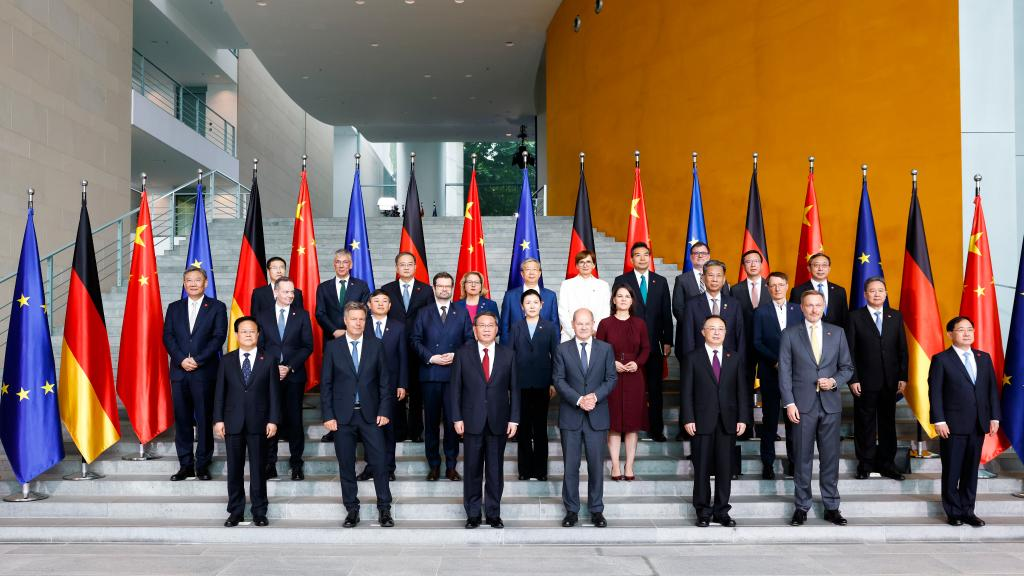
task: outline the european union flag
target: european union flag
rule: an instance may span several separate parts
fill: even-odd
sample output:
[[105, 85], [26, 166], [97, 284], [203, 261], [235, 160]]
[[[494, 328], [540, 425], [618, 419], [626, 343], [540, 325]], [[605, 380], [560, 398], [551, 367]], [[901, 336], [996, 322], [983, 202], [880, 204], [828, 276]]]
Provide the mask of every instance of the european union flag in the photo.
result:
[[39, 255], [33, 218], [34, 210], [29, 208], [12, 303], [2, 384], [0, 388], [0, 439], [19, 483], [28, 483], [65, 457], [57, 397], [57, 380], [44, 297]]
[[[540, 261], [540, 253], [531, 193], [527, 169], [522, 169], [523, 181], [512, 251], [512, 255], [507, 290], [523, 286], [523, 280], [519, 270], [523, 261], [530, 258]], [[538, 283], [543, 289], [543, 275]]]
[[[197, 196], [193, 221], [189, 242], [185, 269], [200, 268], [206, 271], [208, 280], [205, 295], [211, 298], [216, 298], [215, 284], [211, 252], [209, 240], [201, 178], [197, 183]], [[182, 287], [182, 298], [187, 298], [187, 293]]]
[[1024, 458], [1024, 248], [1022, 248], [1019, 270], [1014, 295], [1011, 319], [1005, 356], [1001, 406], [1002, 410], [1001, 429], [1011, 442], [1018, 457]]
[[884, 277], [882, 268], [879, 248], [868, 191], [866, 172], [862, 182], [862, 191], [858, 219], [852, 277], [850, 288], [850, 296], [849, 309], [853, 310], [866, 306], [864, 294], [864, 282], [873, 277]]
[[345, 247], [352, 252], [352, 267], [351, 274], [367, 283], [371, 292], [375, 290], [371, 256], [366, 227], [364, 206], [360, 180], [360, 170], [356, 168], [350, 199], [350, 203], [345, 236]]
[[686, 254], [684, 260], [684, 272], [690, 271], [694, 268], [689, 258], [689, 252], [692, 246], [698, 241], [708, 244], [708, 240], [703, 210], [700, 186], [696, 165], [694, 162], [691, 199], [686, 240]]

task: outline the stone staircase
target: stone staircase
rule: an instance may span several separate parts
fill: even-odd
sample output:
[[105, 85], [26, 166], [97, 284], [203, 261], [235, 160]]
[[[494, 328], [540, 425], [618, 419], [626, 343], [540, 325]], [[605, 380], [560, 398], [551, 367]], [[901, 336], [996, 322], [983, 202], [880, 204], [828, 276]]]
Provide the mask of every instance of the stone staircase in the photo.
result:
[[[999, 540], [1024, 538], [1024, 501], [1010, 495], [1021, 490], [1024, 471], [1015, 454], [1004, 454], [993, 464], [1000, 477], [980, 481], [977, 513], [991, 524], [983, 529], [945, 526], [939, 498], [940, 460], [913, 460], [913, 472], [903, 483], [885, 479], [856, 480], [852, 441], [844, 439], [839, 488], [850, 526], [841, 528], [822, 522], [820, 503], [811, 511], [809, 524], [799, 530], [785, 525], [792, 510], [792, 481], [783, 478], [777, 462], [778, 481], [761, 480], [757, 440], [741, 441], [743, 477], [733, 483], [733, 513], [739, 528], [693, 528], [692, 469], [681, 442], [640, 442], [634, 483], [605, 481], [607, 529], [560, 529], [562, 464], [553, 408], [550, 414], [549, 481], [518, 481], [513, 441], [506, 450], [503, 514], [507, 529], [463, 530], [462, 483], [424, 481], [427, 470], [422, 444], [402, 443], [397, 446], [397, 481], [391, 484], [397, 528], [387, 530], [371, 527], [376, 522], [372, 482], [360, 482], [364, 523], [354, 531], [339, 528], [344, 515], [333, 446], [318, 441], [322, 432], [317, 396], [307, 397], [312, 407], [304, 412], [307, 432], [305, 482], [270, 481], [270, 528], [221, 528], [226, 506], [224, 444], [217, 442], [211, 481], [168, 482], [168, 477], [177, 470], [172, 433], [167, 431], [148, 446], [160, 459], [137, 462], [122, 460], [122, 456], [138, 453], [137, 441], [122, 409], [122, 440], [89, 467], [106, 478], [75, 483], [60, 478], [81, 468], [76, 449], [65, 432], [67, 458], [41, 477], [33, 487], [51, 497], [35, 503], [0, 503], [0, 541], [107, 542], [371, 543], [454, 545], [500, 543], [820, 542], [889, 542], [909, 540]], [[234, 220], [214, 220], [210, 230], [219, 299], [231, 301], [242, 223]], [[515, 219], [494, 217], [485, 219], [492, 297], [500, 302], [506, 286]], [[425, 218], [424, 223], [430, 271], [455, 270], [461, 230], [461, 218]], [[545, 217], [538, 219], [539, 240], [548, 276], [545, 285], [557, 291], [564, 271], [571, 218]], [[368, 219], [377, 286], [393, 278], [393, 256], [397, 249], [401, 220], [388, 218]], [[318, 254], [322, 278], [330, 278], [332, 251], [343, 242], [345, 219], [316, 219]], [[181, 296], [179, 280], [187, 248], [183, 243], [159, 257], [163, 304]], [[290, 256], [292, 219], [275, 219], [264, 222], [268, 255]], [[115, 364], [125, 297], [124, 290], [113, 290], [102, 295]], [[599, 233], [595, 234], [599, 263], [606, 279], [620, 271], [625, 245]], [[678, 371], [672, 359], [666, 402], [666, 425], [671, 436], [678, 428], [678, 398], [673, 379]], [[915, 422], [907, 406], [900, 404], [897, 415], [899, 436], [904, 444], [915, 436]], [[0, 477], [10, 493], [19, 490], [6, 459], [0, 459]], [[843, 435], [852, 435], [852, 402], [847, 392]], [[679, 270], [658, 260], [657, 270], [672, 279]], [[280, 470], [284, 471], [289, 447], [282, 443]], [[785, 456], [785, 442], [775, 442], [780, 459]], [[54, 334], [55, 352], [60, 352], [60, 334]]]

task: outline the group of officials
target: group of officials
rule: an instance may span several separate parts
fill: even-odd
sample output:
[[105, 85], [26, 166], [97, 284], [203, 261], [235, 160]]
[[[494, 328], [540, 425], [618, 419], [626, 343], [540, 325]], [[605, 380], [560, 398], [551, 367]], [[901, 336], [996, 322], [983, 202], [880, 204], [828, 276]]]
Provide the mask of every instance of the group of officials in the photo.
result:
[[[790, 290], [787, 275], [776, 271], [762, 278], [762, 256], [755, 250], [741, 256], [745, 280], [730, 288], [723, 261], [712, 259], [709, 245], [697, 241], [689, 249], [693, 270], [680, 274], [670, 295], [667, 279], [650, 269], [650, 250], [644, 242], [630, 246], [633, 269], [609, 283], [595, 276], [596, 254], [585, 250], [574, 256], [578, 275], [563, 282], [558, 295], [540, 285], [541, 262], [530, 258], [521, 265], [523, 285], [508, 291], [500, 307], [487, 297], [480, 272], [468, 272], [459, 280], [465, 299], [453, 301], [456, 278], [442, 271], [428, 284], [416, 280], [416, 257], [403, 251], [395, 259], [397, 279], [374, 291], [351, 273], [352, 255], [344, 248], [334, 254], [335, 277], [318, 285], [312, 320], [280, 257], [267, 261], [268, 284], [253, 291], [249, 315], [234, 321], [239, 349], [219, 356], [228, 329], [225, 305], [205, 295], [206, 272], [192, 267], [182, 275], [186, 296], [168, 306], [163, 337], [170, 359], [179, 469], [170, 480], [209, 480], [214, 434], [226, 441], [229, 527], [245, 519], [244, 464], [249, 453], [251, 515], [255, 526], [267, 526], [266, 479], [277, 477], [278, 440], [289, 442], [290, 480], [303, 481], [305, 362], [313, 351], [312, 321], [324, 331], [324, 354], [320, 392], [325, 442], [335, 443], [348, 528], [361, 522], [356, 480], [373, 480], [380, 526], [393, 527], [389, 482], [394, 480], [396, 442], [424, 442], [429, 481], [447, 480], [463, 482], [467, 528], [504, 526], [500, 514], [506, 441], [517, 440], [519, 480], [547, 480], [547, 403], [556, 396], [565, 470], [562, 491], [565, 528], [580, 522], [579, 468], [585, 453], [588, 465], [588, 508], [592, 525], [606, 527], [602, 494], [606, 445], [612, 456], [611, 479], [632, 481], [637, 432], [664, 443], [663, 360], [674, 351], [680, 363], [680, 425], [676, 440], [689, 440], [694, 473], [693, 500], [698, 526], [735, 526], [729, 503], [731, 481], [740, 475], [738, 439], [752, 432], [755, 376], [759, 381], [763, 413], [759, 434], [763, 479], [774, 480], [779, 418], [784, 422], [787, 459], [781, 470], [795, 485], [794, 527], [805, 523], [810, 506], [813, 457], [817, 445], [820, 490], [827, 521], [844, 526], [838, 490], [843, 385], [853, 393], [857, 479], [876, 474], [902, 481], [896, 462], [895, 406], [907, 383], [908, 358], [902, 316], [888, 305], [884, 278], [864, 282], [865, 307], [849, 311], [846, 290], [829, 280], [830, 257], [817, 253], [808, 260], [809, 281]], [[959, 316], [946, 325], [953, 346], [933, 358], [929, 380], [931, 419], [941, 437], [942, 500], [949, 524], [985, 525], [974, 513], [978, 464], [984, 435], [998, 431], [998, 388], [990, 355], [973, 349], [973, 323]], [[363, 442], [366, 466], [356, 475], [356, 443]], [[620, 439], [626, 446], [625, 474], [618, 471]], [[456, 468], [461, 444], [464, 455], [463, 477]]]

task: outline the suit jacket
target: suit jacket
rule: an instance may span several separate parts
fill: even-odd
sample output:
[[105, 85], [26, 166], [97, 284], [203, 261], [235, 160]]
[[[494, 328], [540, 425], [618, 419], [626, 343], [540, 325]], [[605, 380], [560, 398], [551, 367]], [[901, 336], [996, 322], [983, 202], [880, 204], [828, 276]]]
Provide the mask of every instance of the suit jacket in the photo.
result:
[[902, 316], [898, 310], [887, 308], [882, 309], [882, 335], [878, 333], [872, 314], [868, 308], [864, 307], [851, 312], [846, 330], [848, 343], [855, 369], [855, 373], [849, 382], [859, 382], [864, 390], [877, 391], [885, 387], [895, 390], [899, 381], [908, 381], [908, 351]]
[[[375, 424], [377, 416], [391, 418], [396, 391], [391, 380], [388, 366], [389, 360], [383, 352], [383, 344], [372, 335], [364, 333], [359, 350], [360, 361], [357, 373], [346, 337], [336, 339], [328, 343], [325, 350], [321, 378], [321, 409], [324, 421], [337, 420], [339, 424], [349, 424], [358, 414], [367, 423]], [[357, 389], [359, 393], [361, 410], [354, 410]]]
[[553, 384], [553, 363], [557, 348], [560, 342], [560, 330], [556, 323], [540, 318], [532, 338], [525, 318], [513, 324], [509, 338], [504, 342], [514, 352], [518, 386], [522, 389], [546, 389]]
[[451, 379], [451, 365], [443, 366], [430, 364], [429, 359], [434, 355], [454, 352], [464, 344], [474, 338], [468, 314], [453, 307], [448, 311], [446, 321], [442, 324], [436, 301], [432, 299], [430, 304], [421, 308], [417, 313], [410, 341], [410, 345], [419, 362], [418, 374], [420, 381], [447, 382]]
[[[752, 367], [757, 362], [757, 356], [754, 352], [753, 343], [754, 336], [753, 323], [754, 308], [750, 296], [750, 285], [748, 279], [730, 287], [730, 293], [739, 303], [742, 312], [745, 338], [744, 357], [748, 363], [748, 367]], [[763, 277], [760, 282], [759, 306], [770, 306], [771, 298], [766, 281]], [[747, 376], [752, 377], [753, 373]]]
[[509, 422], [518, 424], [520, 417], [520, 407], [521, 395], [518, 387], [513, 352], [509, 347], [493, 345], [489, 380], [485, 380], [477, 342], [472, 340], [457, 350], [448, 387], [446, 410], [452, 422], [463, 421], [466, 434], [483, 434], [486, 430], [494, 435], [505, 436]]
[[[754, 310], [754, 339], [753, 344], [758, 362], [758, 377], [763, 382], [778, 384], [778, 365], [782, 331], [772, 303]], [[787, 302], [787, 319], [786, 323], [787, 327], [803, 323], [804, 319], [800, 306], [791, 302]]]
[[[559, 412], [559, 429], [578, 430], [582, 427], [584, 416], [588, 419], [592, 428], [596, 430], [606, 430], [610, 428], [610, 419], [607, 398], [617, 383], [617, 374], [614, 363], [614, 352], [611, 345], [594, 337], [589, 352], [587, 372], [584, 374], [575, 338], [559, 344], [555, 354], [554, 369], [554, 384], [560, 397]], [[576, 405], [582, 396], [595, 392], [597, 399], [597, 405], [592, 411], [586, 412]]]
[[648, 334], [651, 350], [649, 358], [659, 360], [663, 357], [662, 350], [662, 345], [674, 345], [671, 300], [667, 278], [648, 270], [648, 295], [646, 304], [640, 295], [640, 289], [635, 272], [631, 271], [615, 278], [613, 285], [624, 284], [629, 285], [637, 296], [637, 315], [645, 320], [648, 330]]
[[[316, 308], [315, 312], [316, 320], [323, 331], [325, 343], [330, 340], [334, 339], [333, 331], [345, 329], [343, 309], [337, 296], [336, 277], [332, 278], [319, 284], [316, 293]], [[370, 292], [367, 284], [362, 280], [350, 275], [346, 286], [345, 303], [352, 302], [359, 302], [364, 303], [368, 301]]]
[[[391, 366], [389, 373], [394, 381], [394, 388], [408, 389], [408, 341], [403, 322], [391, 322], [390, 317], [383, 327], [383, 337], [380, 339], [384, 347], [384, 354]], [[374, 322], [372, 316], [367, 319], [365, 334], [376, 337]]]
[[[499, 316], [499, 328], [500, 326], [500, 316], [498, 306], [496, 302], [487, 298], [480, 296], [478, 303], [477, 313], [489, 311]], [[468, 315], [467, 305], [465, 300], [457, 300], [452, 303], [452, 308], [457, 308]]]
[[[836, 325], [843, 329], [847, 327], [849, 314], [847, 293], [843, 287], [828, 281], [828, 297], [826, 309], [822, 321]], [[805, 291], [812, 290], [816, 290], [812, 281], [808, 281], [797, 286], [791, 290], [790, 297], [790, 301], [799, 305], [801, 296]]]
[[287, 365], [290, 370], [285, 380], [290, 383], [305, 383], [307, 378], [305, 363], [313, 351], [313, 336], [308, 312], [294, 301], [286, 314], [286, 321], [284, 337], [280, 336], [277, 325], [276, 304], [262, 311], [256, 318], [260, 326], [259, 347], [275, 365]]
[[279, 393], [279, 381], [276, 362], [258, 349], [252, 363], [252, 370], [248, 383], [244, 381], [240, 365], [240, 350], [234, 350], [223, 357], [218, 369], [214, 399], [213, 414], [213, 422], [224, 422], [227, 433], [234, 434], [245, 432], [251, 434], [264, 434], [268, 423], [279, 424], [281, 420]]
[[930, 419], [932, 423], [946, 422], [952, 434], [969, 434], [975, 432], [978, 426], [987, 434], [991, 421], [1000, 419], [999, 388], [990, 354], [973, 349], [977, 375], [976, 382], [972, 382], [957, 350], [950, 347], [932, 357], [928, 378], [930, 410]]
[[400, 280], [395, 280], [382, 286], [381, 290], [388, 294], [391, 302], [389, 313], [389, 320], [405, 323], [406, 336], [411, 336], [416, 316], [418, 312], [422, 307], [433, 304], [435, 300], [431, 286], [423, 282], [415, 281], [411, 290], [409, 308], [405, 309]]
[[[703, 323], [711, 314], [710, 306], [705, 295], [701, 294], [687, 301], [682, 314], [682, 321], [678, 324], [676, 341], [677, 347], [676, 352], [680, 360], [689, 352], [699, 347], [704, 341], [704, 337], [701, 332], [703, 328]], [[743, 315], [738, 301], [723, 290], [720, 294], [720, 315], [725, 320], [727, 332], [724, 345], [727, 349], [743, 353], [746, 342], [744, 331]]]
[[[682, 272], [674, 279], [673, 300], [673, 307], [684, 304], [689, 299], [703, 293], [692, 270], [686, 272]], [[727, 281], [723, 286], [722, 291], [726, 293], [730, 292], [730, 286]]]
[[[168, 305], [164, 323], [163, 342], [170, 358], [170, 378], [172, 382], [183, 381], [214, 383], [217, 373], [221, 350], [227, 334], [227, 313], [225, 305], [218, 300], [204, 296], [195, 323], [194, 329], [189, 332], [188, 307], [188, 297], [174, 301]], [[190, 355], [199, 365], [198, 369], [187, 373], [180, 365]]]
[[749, 426], [753, 419], [752, 403], [748, 400], [753, 394], [745, 374], [746, 364], [741, 354], [724, 349], [721, 355], [721, 366], [720, 379], [716, 382], [705, 346], [702, 345], [685, 355], [680, 377], [682, 419], [684, 423], [697, 423], [697, 434], [711, 434], [719, 423], [726, 431], [733, 432], [738, 422], [743, 422]]
[[[506, 341], [510, 334], [512, 326], [525, 317], [521, 307], [521, 297], [525, 289], [521, 286], [506, 291], [502, 303], [500, 317], [500, 338], [502, 342], [508, 344]], [[540, 292], [542, 304], [540, 318], [551, 322], [560, 330], [557, 295], [551, 289], [541, 288]]]
[[[268, 308], [272, 309], [275, 307], [276, 299], [271, 285], [267, 284], [254, 289], [251, 295], [250, 304], [250, 314], [254, 317], [258, 318], [262, 311]], [[301, 289], [296, 287], [294, 300], [293, 304], [297, 305], [299, 308], [303, 308], [303, 295]]]
[[[854, 372], [844, 330], [836, 326], [821, 321], [822, 340], [821, 362], [815, 362], [805, 322], [801, 320], [798, 324], [788, 325], [781, 335], [779, 357], [779, 384], [783, 407], [795, 403], [801, 413], [809, 412], [820, 397], [821, 403], [826, 413], [842, 413], [842, 403], [839, 388], [848, 383]], [[815, 391], [818, 378], [835, 378], [836, 388], [829, 390]]]

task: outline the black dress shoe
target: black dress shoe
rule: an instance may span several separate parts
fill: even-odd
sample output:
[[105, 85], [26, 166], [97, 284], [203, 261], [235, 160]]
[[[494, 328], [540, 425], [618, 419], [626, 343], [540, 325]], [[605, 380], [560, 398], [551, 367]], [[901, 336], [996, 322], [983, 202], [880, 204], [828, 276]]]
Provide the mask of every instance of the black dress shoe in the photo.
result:
[[731, 477], [732, 480], [739, 480], [741, 476], [740, 474], [732, 474]]
[[411, 442], [416, 443], [423, 443], [423, 436], [421, 435], [417, 435], [411, 439]]
[[870, 475], [870, 473], [866, 471], [858, 469], [856, 473], [855, 478], [859, 480], [868, 479]]
[[699, 517], [695, 523], [695, 526], [703, 528], [709, 527], [710, 523], [710, 522], [709, 518], [703, 517]]
[[372, 470], [369, 465], [364, 467], [361, 473], [356, 476], [356, 481], [364, 481], [369, 480], [373, 478], [373, 474]]
[[446, 478], [451, 481], [458, 481], [462, 480], [462, 476], [457, 472], [455, 468], [449, 468], [446, 473]]
[[381, 527], [387, 528], [394, 527], [395, 523], [393, 518], [391, 514], [390, 508], [386, 508], [388, 509], [379, 510], [378, 517], [378, 521]]
[[714, 522], [719, 524], [725, 527], [736, 527], [736, 522], [727, 513], [726, 515], [719, 517], [713, 519]]
[[473, 516], [467, 518], [465, 525], [465, 529], [473, 529], [478, 528], [481, 524], [481, 520], [480, 516]]
[[955, 517], [949, 517], [947, 520], [947, 524], [951, 525], [952, 526], [962, 526], [964, 522], [960, 519]]
[[320, 441], [324, 443], [329, 443], [334, 441], [334, 438], [335, 432], [331, 431], [327, 431], [321, 438]]
[[196, 470], [196, 476], [199, 480], [204, 481], [208, 481], [212, 479], [212, 477], [207, 467], [203, 467]]
[[901, 473], [894, 469], [885, 469], [879, 473], [884, 477], [898, 481], [905, 481], [905, 476]]
[[573, 512], [567, 512], [563, 519], [562, 524], [563, 527], [574, 527], [578, 522], [578, 514]]
[[348, 528], [352, 528], [358, 525], [360, 521], [359, 510], [350, 510], [347, 514], [345, 519], [343, 523], [343, 527]]
[[269, 519], [265, 516], [254, 516], [253, 522], [255, 526], [261, 527], [265, 527], [269, 525]]
[[177, 472], [170, 477], [170, 481], [181, 481], [191, 477], [195, 477], [196, 473], [194, 467], [181, 467]]
[[504, 528], [503, 522], [500, 516], [490, 517], [486, 518], [486, 523], [493, 528], [500, 529]]
[[838, 509], [833, 510], [826, 510], [824, 516], [825, 520], [834, 524], [838, 526], [843, 526], [847, 525], [848, 521], [842, 515]]
[[277, 479], [279, 476], [277, 470], [276, 465], [270, 465], [265, 468], [264, 474], [264, 478], [267, 480]]
[[391, 483], [392, 482], [396, 481], [396, 476], [394, 471], [390, 471], [388, 475], [388, 479]]
[[529, 480], [529, 476], [528, 476], [524, 474], [520, 474], [519, 473], [518, 478], [520, 481], [524, 481]]
[[792, 526], [799, 526], [803, 525], [806, 521], [807, 517], [807, 512], [803, 510], [795, 510], [791, 519], [790, 524]]
[[538, 475], [537, 478], [538, 481], [547, 481], [548, 479], [547, 475], [545, 474], [541, 474], [543, 475]]
[[431, 467], [426, 477], [426, 481], [436, 481], [440, 478], [439, 466], [434, 466], [436, 467]]
[[226, 527], [234, 527], [238, 525], [244, 519], [243, 516], [230, 515], [228, 519], [225, 520], [224, 525]]
[[607, 527], [607, 522], [602, 512], [598, 512], [591, 515], [591, 521], [595, 527], [602, 528]]
[[667, 437], [663, 434], [652, 435], [651, 438], [652, 440], [659, 443], [667, 441]]
[[682, 441], [686, 439], [686, 437], [685, 433], [681, 430], [676, 434], [677, 435], [673, 438], [677, 441]]
[[986, 525], [986, 522], [975, 515], [971, 513], [971, 515], [962, 517], [963, 524], [964, 523], [974, 527], [982, 527]]
[[776, 480], [776, 475], [774, 471], [773, 467], [764, 466], [762, 470], [761, 477], [765, 480]]
[[305, 479], [304, 471], [303, 470], [303, 466], [299, 466], [291, 468], [291, 481], [301, 481]]

